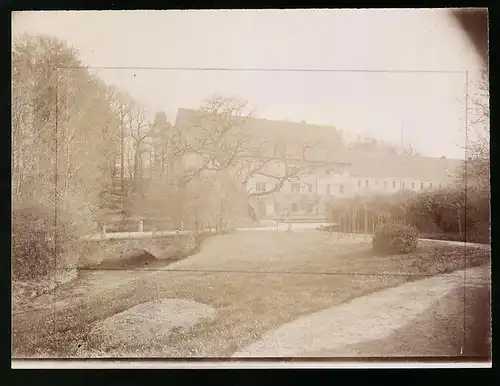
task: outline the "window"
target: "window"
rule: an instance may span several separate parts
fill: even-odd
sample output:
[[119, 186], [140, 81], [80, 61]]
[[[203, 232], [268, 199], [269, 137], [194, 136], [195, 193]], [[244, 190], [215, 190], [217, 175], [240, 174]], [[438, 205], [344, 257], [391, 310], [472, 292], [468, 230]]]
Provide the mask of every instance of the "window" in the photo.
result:
[[281, 212], [281, 207], [279, 203], [277, 202], [275, 202], [274, 205], [274, 211], [277, 215], [278, 214]]
[[275, 186], [275, 192], [280, 192], [281, 188], [280, 184], [278, 183], [276, 183]]
[[361, 180], [358, 180], [358, 187], [361, 187]]
[[308, 203], [307, 206], [307, 213], [312, 213], [314, 208], [313, 204], [312, 203]]
[[365, 187], [369, 187], [369, 180], [365, 180]]
[[286, 150], [285, 145], [283, 144], [275, 144], [274, 147], [274, 156], [277, 157], [284, 157]]
[[431, 188], [432, 190], [433, 185], [431, 181], [429, 184], [429, 188]]
[[326, 185], [326, 195], [330, 195], [331, 189], [330, 185], [328, 185], [330, 184]]
[[296, 203], [292, 203], [292, 212], [298, 212], [298, 204]]
[[404, 189], [405, 187], [405, 183], [403, 180], [401, 183], [401, 188]]
[[412, 182], [412, 189], [415, 189], [415, 182]]
[[300, 184], [298, 183], [292, 183], [291, 185], [291, 189], [292, 193], [299, 193], [300, 191]]
[[312, 193], [312, 184], [307, 184], [308, 189], [308, 193]]
[[421, 191], [424, 187], [424, 183], [422, 181], [420, 184], [420, 189]]
[[396, 181], [393, 181], [393, 182], [392, 186], [394, 190], [396, 187]]
[[266, 206], [264, 202], [259, 202], [257, 205], [258, 214], [261, 216], [265, 216], [266, 214]]
[[384, 188], [387, 189], [388, 183], [387, 181], [384, 181]]
[[344, 193], [344, 185], [340, 185], [339, 189], [339, 193], [342, 194]]
[[262, 183], [263, 182], [259, 183], [256, 183], [256, 191], [259, 192], [264, 192], [266, 189], [266, 183]]
[[328, 203], [325, 203], [324, 206], [324, 210], [326, 215], [328, 215], [330, 212], [330, 207]]

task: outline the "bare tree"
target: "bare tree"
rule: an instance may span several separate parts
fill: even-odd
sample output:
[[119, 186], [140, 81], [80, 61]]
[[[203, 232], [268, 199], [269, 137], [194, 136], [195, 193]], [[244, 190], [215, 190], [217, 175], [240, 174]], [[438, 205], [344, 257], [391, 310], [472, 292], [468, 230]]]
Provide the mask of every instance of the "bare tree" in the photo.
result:
[[470, 97], [472, 107], [469, 116], [469, 127], [473, 129], [468, 131], [468, 136], [465, 148], [468, 155], [462, 166], [460, 177], [460, 185], [466, 184], [475, 186], [489, 195], [490, 179], [490, 123], [489, 100], [489, 87], [486, 69], [484, 70], [475, 92]]
[[134, 152], [133, 175], [134, 180], [142, 179], [142, 157], [145, 147], [144, 141], [150, 134], [152, 129], [151, 124], [146, 121], [146, 114], [143, 106], [132, 100], [130, 100], [127, 109], [128, 127], [130, 131], [130, 136], [133, 142]]
[[[311, 166], [303, 159], [290, 159], [284, 154], [271, 155], [270, 149], [277, 144], [264, 142], [252, 132], [250, 123], [253, 116], [253, 111], [245, 101], [217, 96], [208, 99], [193, 118], [184, 132], [191, 133], [192, 137], [185, 142], [185, 152], [196, 156], [197, 161], [196, 165], [186, 177], [188, 181], [203, 172], [218, 172], [234, 182], [240, 190], [245, 192], [249, 197], [264, 196], [275, 192], [282, 188], [284, 183], [294, 178], [298, 178], [311, 171]], [[248, 188], [249, 181], [256, 176], [261, 176], [275, 181], [274, 188], [265, 191], [255, 192]], [[302, 150], [303, 158], [307, 148], [314, 146], [305, 143]]]
[[127, 130], [127, 125], [130, 120], [130, 110], [129, 108], [132, 98], [129, 94], [113, 86], [108, 86], [108, 101], [114, 113], [119, 126], [120, 144], [120, 182], [121, 192], [125, 193], [125, 160], [127, 151], [126, 144], [129, 137], [129, 130]]
[[[106, 85], [80, 63], [77, 52], [63, 41], [50, 37], [25, 35], [14, 40], [12, 56], [12, 114], [13, 208], [22, 208], [27, 202], [30, 208], [39, 209], [50, 217], [45, 220], [56, 225], [45, 233], [58, 244], [53, 251], [57, 264], [75, 263], [76, 252], [64, 248], [72, 245], [72, 240], [95, 228], [94, 220], [99, 216], [101, 201], [100, 194], [110, 181], [114, 162], [119, 150], [117, 121], [109, 103]], [[31, 216], [20, 216], [19, 221], [37, 221]], [[30, 229], [29, 224], [17, 223], [18, 229]], [[29, 248], [33, 235], [27, 235], [25, 240]]]

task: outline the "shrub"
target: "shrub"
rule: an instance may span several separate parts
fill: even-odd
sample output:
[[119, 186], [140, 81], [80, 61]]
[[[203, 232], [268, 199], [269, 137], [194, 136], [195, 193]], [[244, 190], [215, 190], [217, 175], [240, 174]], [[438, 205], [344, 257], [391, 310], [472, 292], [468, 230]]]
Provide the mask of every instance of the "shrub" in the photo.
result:
[[397, 222], [389, 222], [376, 229], [372, 242], [373, 250], [382, 253], [408, 253], [416, 250], [418, 239], [418, 232], [416, 228], [412, 226]]
[[73, 230], [72, 222], [58, 210], [56, 223], [55, 209], [42, 206], [30, 205], [12, 209], [12, 275], [14, 280], [31, 280], [43, 277], [60, 268], [68, 268], [68, 257], [73, 258], [72, 244]]

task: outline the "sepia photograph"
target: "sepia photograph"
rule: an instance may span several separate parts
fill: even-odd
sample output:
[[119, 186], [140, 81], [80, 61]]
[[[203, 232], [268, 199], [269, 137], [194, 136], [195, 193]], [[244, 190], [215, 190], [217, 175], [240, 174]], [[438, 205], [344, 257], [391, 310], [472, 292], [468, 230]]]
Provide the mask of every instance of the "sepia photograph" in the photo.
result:
[[102, 367], [140, 367], [152, 363], [158, 367], [336, 366], [390, 364], [491, 367], [491, 257], [488, 11], [482, 8], [431, 9], [158, 10], [154, 11], [21, 11], [12, 13], [11, 84], [11, 299], [11, 367]]

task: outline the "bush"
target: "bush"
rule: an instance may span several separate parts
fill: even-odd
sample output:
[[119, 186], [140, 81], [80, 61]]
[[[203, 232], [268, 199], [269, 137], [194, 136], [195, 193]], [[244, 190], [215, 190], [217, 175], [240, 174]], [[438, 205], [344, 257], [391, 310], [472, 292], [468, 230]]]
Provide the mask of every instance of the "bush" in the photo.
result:
[[48, 275], [61, 268], [68, 268], [68, 256], [74, 257], [72, 251], [72, 238], [74, 234], [71, 221], [61, 213], [57, 211], [57, 223], [54, 209], [42, 206], [30, 205], [14, 208], [12, 215], [12, 276], [14, 280], [20, 280], [24, 281], [38, 279]]
[[372, 242], [373, 250], [382, 253], [407, 253], [415, 251], [418, 243], [418, 232], [416, 228], [412, 226], [397, 222], [389, 222], [376, 229]]

